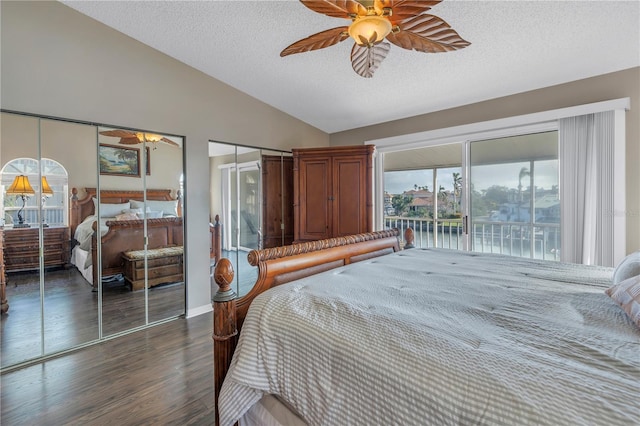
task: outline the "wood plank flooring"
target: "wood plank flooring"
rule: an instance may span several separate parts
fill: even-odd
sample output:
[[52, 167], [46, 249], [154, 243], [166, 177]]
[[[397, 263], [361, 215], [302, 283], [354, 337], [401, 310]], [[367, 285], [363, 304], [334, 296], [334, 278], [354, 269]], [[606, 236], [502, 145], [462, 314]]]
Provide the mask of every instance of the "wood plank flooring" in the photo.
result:
[[[48, 354], [63, 350], [98, 339], [98, 293], [93, 291], [90, 285], [75, 268], [44, 271], [44, 353]], [[0, 318], [1, 343], [0, 348], [0, 365], [4, 368], [42, 355], [41, 346], [40, 288], [38, 272], [8, 273], [7, 297], [10, 305], [8, 313]], [[132, 291], [121, 280], [103, 284], [102, 299], [102, 313], [103, 335], [108, 336], [133, 328], [145, 325], [145, 291]], [[185, 293], [184, 282], [172, 284], [166, 284], [154, 287], [149, 290], [149, 322], [158, 321], [183, 314], [185, 307]]]
[[2, 425], [156, 425], [209, 425], [214, 423], [214, 413], [212, 343], [212, 313], [188, 319], [177, 319], [164, 324], [123, 336], [38, 364], [4, 374], [0, 378], [0, 421]]

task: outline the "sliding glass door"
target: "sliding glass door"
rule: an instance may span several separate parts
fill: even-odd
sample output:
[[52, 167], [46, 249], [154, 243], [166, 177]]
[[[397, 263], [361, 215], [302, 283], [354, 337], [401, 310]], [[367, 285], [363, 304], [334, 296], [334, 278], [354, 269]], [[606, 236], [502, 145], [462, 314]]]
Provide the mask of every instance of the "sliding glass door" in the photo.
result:
[[463, 234], [462, 221], [464, 190], [462, 183], [462, 143], [451, 144], [384, 153], [384, 228], [399, 228], [402, 234], [407, 227], [411, 227], [415, 233], [417, 247], [436, 247], [456, 249], [463, 249]]
[[497, 253], [548, 260], [558, 260], [560, 247], [560, 209], [558, 167], [558, 150], [557, 131], [470, 142], [470, 241], [472, 251]]
[[558, 169], [558, 143], [556, 130], [488, 140], [468, 141], [401, 150], [384, 150], [382, 156], [384, 172], [381, 182], [383, 186], [382, 209], [384, 228], [399, 228], [402, 233], [409, 226], [415, 230], [415, 246], [461, 249], [559, 261], [560, 237], [560, 211]]

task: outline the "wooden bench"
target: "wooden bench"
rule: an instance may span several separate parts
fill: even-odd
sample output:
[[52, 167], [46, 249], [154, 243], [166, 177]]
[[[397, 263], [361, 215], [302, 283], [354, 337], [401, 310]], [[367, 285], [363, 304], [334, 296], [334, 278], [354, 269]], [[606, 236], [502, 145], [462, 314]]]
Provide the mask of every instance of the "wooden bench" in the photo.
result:
[[183, 246], [168, 247], [146, 250], [138, 250], [123, 252], [122, 257], [124, 264], [124, 276], [125, 282], [129, 284], [133, 290], [140, 290], [145, 288], [145, 252], [146, 256], [148, 283], [148, 287], [152, 287], [160, 284], [178, 282], [183, 281]]

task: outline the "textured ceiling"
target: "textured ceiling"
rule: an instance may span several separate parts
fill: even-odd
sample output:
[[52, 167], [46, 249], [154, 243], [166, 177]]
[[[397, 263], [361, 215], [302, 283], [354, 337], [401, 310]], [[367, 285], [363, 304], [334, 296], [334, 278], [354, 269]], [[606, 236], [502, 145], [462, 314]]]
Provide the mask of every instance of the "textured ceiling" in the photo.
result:
[[280, 58], [280, 51], [295, 41], [320, 31], [348, 24], [347, 20], [333, 18], [313, 12], [295, 0], [275, 1], [63, 1], [70, 7], [328, 133], [355, 128], [453, 107], [625, 69], [640, 65], [640, 1], [464, 1], [446, 0], [431, 9], [431, 13], [446, 20], [471, 46], [455, 52], [428, 54], [405, 50], [394, 46], [372, 79], [361, 78], [352, 70], [349, 56], [353, 43], [350, 39], [325, 49]]

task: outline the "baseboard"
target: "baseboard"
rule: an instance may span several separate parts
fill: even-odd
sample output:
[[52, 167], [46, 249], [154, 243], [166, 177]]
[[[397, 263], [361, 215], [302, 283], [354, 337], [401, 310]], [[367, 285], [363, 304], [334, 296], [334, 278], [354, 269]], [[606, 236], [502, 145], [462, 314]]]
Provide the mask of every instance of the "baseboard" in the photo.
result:
[[199, 307], [191, 309], [188, 309], [187, 312], [186, 318], [190, 318], [204, 314], [212, 311], [213, 309], [211, 304], [206, 304]]

